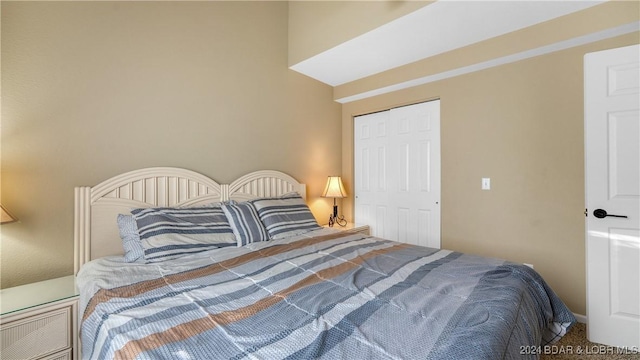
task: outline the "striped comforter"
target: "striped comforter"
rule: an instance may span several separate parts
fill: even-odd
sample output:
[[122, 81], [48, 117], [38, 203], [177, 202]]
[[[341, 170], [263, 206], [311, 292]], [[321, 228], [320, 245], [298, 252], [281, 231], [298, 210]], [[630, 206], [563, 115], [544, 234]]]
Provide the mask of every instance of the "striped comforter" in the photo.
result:
[[114, 257], [95, 260], [85, 265], [77, 276], [81, 294], [82, 359], [313, 359], [520, 359], [536, 355], [521, 355], [522, 347], [544, 344], [562, 335], [575, 321], [574, 317], [538, 274], [529, 268], [499, 260], [393, 242], [379, 238], [320, 230], [318, 235], [251, 244], [241, 248], [225, 248], [155, 264], [125, 263]]

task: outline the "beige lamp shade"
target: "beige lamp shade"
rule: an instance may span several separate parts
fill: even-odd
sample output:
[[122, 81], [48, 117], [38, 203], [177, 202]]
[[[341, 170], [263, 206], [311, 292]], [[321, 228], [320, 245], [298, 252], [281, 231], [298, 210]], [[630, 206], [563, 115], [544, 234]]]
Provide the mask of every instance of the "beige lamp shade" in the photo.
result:
[[0, 206], [0, 224], [10, 223], [13, 222], [17, 221], [17, 218], [12, 215], [1, 205]]
[[343, 198], [347, 196], [340, 176], [329, 176], [327, 182], [326, 186], [323, 192], [322, 197], [337, 198]]

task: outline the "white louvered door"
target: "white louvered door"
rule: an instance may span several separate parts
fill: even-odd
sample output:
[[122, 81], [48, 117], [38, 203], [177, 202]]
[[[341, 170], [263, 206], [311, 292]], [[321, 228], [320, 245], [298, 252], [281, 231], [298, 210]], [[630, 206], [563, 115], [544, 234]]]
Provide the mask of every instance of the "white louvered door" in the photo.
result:
[[354, 122], [355, 186], [355, 222], [370, 225], [372, 235], [397, 241], [436, 248], [440, 246], [440, 102], [437, 100], [355, 117]]

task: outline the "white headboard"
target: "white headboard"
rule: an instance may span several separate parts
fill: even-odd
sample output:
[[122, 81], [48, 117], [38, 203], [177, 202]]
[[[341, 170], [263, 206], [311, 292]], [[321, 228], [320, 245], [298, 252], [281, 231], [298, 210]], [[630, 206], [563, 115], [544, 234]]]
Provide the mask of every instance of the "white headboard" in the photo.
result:
[[290, 176], [279, 171], [269, 170], [256, 171], [243, 176], [229, 184], [221, 184], [201, 174], [186, 169], [166, 167], [155, 167], [132, 171], [112, 177], [93, 187], [75, 187], [74, 235], [74, 270], [76, 274], [84, 263], [103, 256], [124, 254], [116, 221], [118, 214], [129, 214], [131, 209], [150, 207], [174, 207], [203, 205], [208, 203], [231, 200], [243, 201], [259, 197], [279, 196], [296, 190], [306, 200], [306, 186], [298, 182]]

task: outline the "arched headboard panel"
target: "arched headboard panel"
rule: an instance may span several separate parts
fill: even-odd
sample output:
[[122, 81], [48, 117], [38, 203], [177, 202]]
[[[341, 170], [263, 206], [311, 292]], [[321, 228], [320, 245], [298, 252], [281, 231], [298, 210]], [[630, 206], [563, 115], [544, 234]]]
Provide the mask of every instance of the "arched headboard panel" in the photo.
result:
[[155, 167], [131, 171], [114, 177], [92, 187], [91, 200], [93, 202], [101, 198], [113, 198], [135, 200], [155, 207], [170, 206], [177, 206], [182, 203], [208, 196], [215, 201], [219, 201], [221, 194], [221, 185], [209, 178], [196, 172], [180, 168], [164, 167]]
[[106, 256], [124, 254], [116, 221], [118, 214], [129, 214], [132, 209], [150, 207], [181, 207], [196, 206], [230, 200], [243, 201], [260, 197], [279, 196], [296, 190], [306, 200], [306, 186], [297, 182], [294, 178], [282, 172], [271, 170], [256, 171], [241, 177], [228, 185], [219, 183], [199, 173], [181, 168], [167, 167], [154, 167], [132, 171], [112, 177], [93, 187], [75, 187], [74, 240], [74, 270], [76, 274], [83, 264], [93, 259]]
[[282, 172], [271, 170], [261, 170], [244, 175], [233, 182], [229, 185], [229, 190], [228, 199], [239, 201], [244, 201], [261, 197], [276, 197], [287, 193], [296, 191], [306, 200], [306, 186], [300, 183], [290, 176]]

